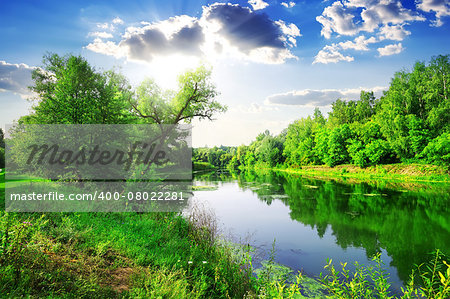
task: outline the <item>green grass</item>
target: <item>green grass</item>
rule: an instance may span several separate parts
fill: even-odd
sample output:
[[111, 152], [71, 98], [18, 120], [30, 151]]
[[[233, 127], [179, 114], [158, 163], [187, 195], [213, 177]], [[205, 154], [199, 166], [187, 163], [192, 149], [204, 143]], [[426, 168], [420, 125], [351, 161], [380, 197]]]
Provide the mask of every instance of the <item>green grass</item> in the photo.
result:
[[[208, 242], [204, 235], [209, 233], [203, 229], [197, 230], [181, 216], [174, 214], [78, 213], [16, 214], [0, 212], [0, 222], [2, 246], [0, 250], [1, 277], [3, 283], [0, 289], [0, 295], [5, 296], [52, 296], [60, 292], [69, 294], [76, 285], [84, 285], [87, 289], [81, 288], [74, 294], [78, 296], [90, 297], [93, 291], [103, 293], [108, 297], [113, 293], [117, 296], [148, 295], [160, 292], [185, 294], [189, 297], [219, 297], [228, 295], [241, 297], [252, 289], [248, 273], [242, 271], [243, 267], [227, 248]], [[164, 291], [156, 287], [161, 283], [168, 289]], [[123, 279], [115, 278], [115, 272], [122, 273]], [[56, 284], [52, 283], [49, 276], [56, 280]], [[122, 289], [113, 287], [122, 284]]]
[[[229, 246], [219, 244], [215, 238], [214, 227], [209, 227], [210, 218], [200, 213], [195, 218], [187, 219], [176, 213], [7, 213], [0, 210], [0, 297], [81, 297], [85, 298], [138, 297], [186, 298], [241, 297], [255, 289], [251, 282], [251, 272], [246, 261], [237, 257]], [[0, 201], [4, 206], [4, 173], [0, 175]]]

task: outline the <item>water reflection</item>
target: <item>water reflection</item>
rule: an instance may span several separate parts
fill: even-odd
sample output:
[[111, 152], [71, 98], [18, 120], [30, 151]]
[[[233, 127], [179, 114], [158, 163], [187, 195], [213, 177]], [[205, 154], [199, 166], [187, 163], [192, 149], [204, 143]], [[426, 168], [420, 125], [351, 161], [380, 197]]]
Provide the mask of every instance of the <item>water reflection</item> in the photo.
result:
[[[404, 282], [408, 279], [414, 264], [419, 264], [429, 260], [428, 253], [437, 248], [446, 253], [450, 252], [450, 233], [449, 200], [450, 188], [449, 184], [394, 184], [385, 182], [357, 183], [353, 181], [338, 180], [321, 180], [272, 171], [258, 172], [250, 172], [209, 174], [197, 177], [197, 180], [213, 182], [236, 182], [242, 192], [251, 192], [262, 202], [269, 206], [281, 202], [288, 207], [290, 218], [309, 227], [323, 240], [328, 229], [335, 242], [342, 250], [347, 251], [353, 248], [363, 248], [366, 256], [371, 258], [375, 253], [385, 251], [391, 266], [396, 268], [400, 279]], [[289, 254], [302, 252], [303, 248], [294, 248], [281, 244], [279, 253], [283, 254], [288, 264], [295, 262]], [[271, 225], [278, 226], [281, 222], [277, 224], [272, 221]], [[325, 240], [320, 246], [327, 246]], [[220, 188], [216, 192], [225, 192]], [[235, 196], [228, 193], [228, 197]], [[298, 243], [291, 246], [298, 247]]]

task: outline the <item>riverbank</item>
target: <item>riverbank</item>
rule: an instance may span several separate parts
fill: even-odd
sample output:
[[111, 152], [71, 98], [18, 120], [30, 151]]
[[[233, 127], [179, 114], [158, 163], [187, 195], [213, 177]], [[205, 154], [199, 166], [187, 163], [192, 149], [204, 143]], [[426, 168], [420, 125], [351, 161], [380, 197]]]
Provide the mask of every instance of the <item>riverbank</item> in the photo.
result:
[[234, 248], [218, 242], [214, 224], [215, 219], [207, 214], [207, 211], [193, 210], [185, 217], [178, 213], [9, 213], [4, 211], [5, 192], [4, 171], [0, 175], [0, 261], [0, 297], [10, 298], [29, 297], [132, 298], [195, 298], [240, 297], [257, 293], [255, 285], [252, 281], [252, 269], [248, 265], [248, 260], [238, 259], [233, 253]]
[[364, 180], [390, 180], [400, 182], [428, 182], [432, 183], [437, 182], [450, 182], [450, 177], [449, 172], [445, 167], [425, 164], [402, 164], [391, 164], [371, 166], [364, 168], [349, 164], [345, 165], [339, 165], [334, 167], [322, 166], [304, 166], [297, 168], [275, 168], [274, 170], [320, 178], [327, 178], [331, 177], [338, 178], [350, 178]]
[[68, 295], [83, 298], [194, 298], [242, 297], [255, 291], [251, 282], [251, 273], [245, 272], [243, 265], [233, 257], [229, 248], [215, 243], [208, 229], [178, 215], [165, 213], [129, 214], [123, 213], [11, 213], [0, 212], [0, 297], [64, 297]]

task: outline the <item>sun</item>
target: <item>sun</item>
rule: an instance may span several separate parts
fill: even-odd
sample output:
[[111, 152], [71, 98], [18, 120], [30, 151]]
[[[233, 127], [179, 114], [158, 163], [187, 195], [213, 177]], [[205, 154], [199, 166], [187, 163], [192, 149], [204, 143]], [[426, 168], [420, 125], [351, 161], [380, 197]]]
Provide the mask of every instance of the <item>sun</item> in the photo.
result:
[[153, 78], [159, 86], [164, 89], [176, 89], [178, 85], [178, 76], [189, 70], [195, 69], [204, 62], [198, 57], [189, 56], [178, 54], [173, 54], [166, 56], [160, 56], [155, 58], [150, 62], [136, 62], [137, 66], [132, 68], [133, 76], [137, 81], [141, 81], [147, 78]]

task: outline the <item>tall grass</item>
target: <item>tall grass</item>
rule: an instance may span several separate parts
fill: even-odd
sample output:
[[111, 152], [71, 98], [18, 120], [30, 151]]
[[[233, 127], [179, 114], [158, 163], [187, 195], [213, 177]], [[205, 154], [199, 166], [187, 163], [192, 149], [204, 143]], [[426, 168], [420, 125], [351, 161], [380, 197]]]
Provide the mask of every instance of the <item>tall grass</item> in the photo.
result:
[[88, 297], [94, 292], [104, 296], [133, 296], [150, 297], [165, 293], [184, 294], [183, 297], [233, 297], [241, 297], [254, 292], [251, 278], [252, 272], [243, 260], [237, 257], [229, 247], [218, 241], [210, 220], [210, 216], [197, 214], [187, 220], [180, 215], [171, 213], [133, 214], [105, 213], [78, 213], [16, 214], [0, 212], [0, 297], [37, 296], [49, 296], [72, 293], [77, 296]]

